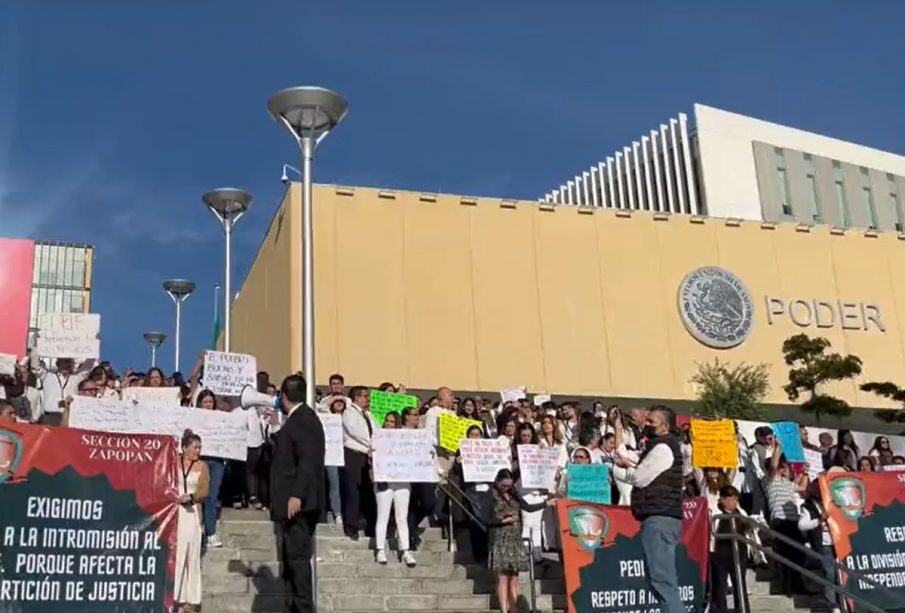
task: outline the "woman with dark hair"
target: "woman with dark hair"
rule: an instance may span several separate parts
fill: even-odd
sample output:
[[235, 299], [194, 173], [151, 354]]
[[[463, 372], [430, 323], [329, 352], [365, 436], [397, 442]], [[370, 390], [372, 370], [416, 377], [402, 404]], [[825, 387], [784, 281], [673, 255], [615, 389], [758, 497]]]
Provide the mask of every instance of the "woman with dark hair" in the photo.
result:
[[[408, 521], [409, 506], [411, 495], [411, 484], [406, 482], [398, 482], [386, 483], [375, 482], [374, 487], [377, 509], [375, 528], [375, 538], [376, 560], [378, 564], [384, 565], [388, 563], [386, 548], [386, 542], [390, 513], [394, 511], [396, 526], [398, 548], [401, 562], [410, 568], [416, 566], [416, 560], [410, 550], [410, 539]], [[383, 429], [394, 429], [399, 428], [401, 421], [398, 412], [390, 412], [385, 415]]]
[[839, 429], [837, 437], [837, 444], [831, 447], [828, 453], [831, 459], [831, 465], [843, 467], [846, 471], [856, 472], [858, 469], [858, 459], [860, 456], [860, 450], [850, 430], [844, 429]]
[[458, 416], [464, 418], [474, 420], [479, 420], [476, 403], [473, 398], [467, 397], [461, 402], [457, 412]]
[[208, 495], [209, 475], [206, 465], [200, 458], [202, 445], [200, 437], [187, 429], [182, 438], [178, 467], [179, 471], [179, 485], [176, 564], [174, 592], [174, 601], [176, 609], [185, 612], [200, 611], [202, 592], [201, 552], [202, 548], [202, 537], [201, 504]]
[[[464, 473], [461, 462], [461, 449], [456, 455], [456, 462], [454, 466], [454, 470], [459, 482], [463, 483], [464, 498], [468, 509], [474, 517], [479, 519], [487, 516], [486, 507], [489, 483], [471, 482], [465, 482]], [[485, 563], [488, 556], [488, 536], [485, 528], [477, 523], [469, 515], [468, 522], [469, 536], [474, 560], [479, 563]], [[473, 425], [468, 427], [466, 434], [466, 439], [480, 439], [485, 438], [482, 426]]]
[[[519, 468], [518, 447], [522, 445], [538, 445], [538, 437], [535, 429], [531, 423], [523, 422], [517, 428], [516, 443], [512, 445], [513, 453], [512, 467], [516, 468], [516, 477], [518, 481], [518, 491], [522, 499], [529, 504], [541, 503], [546, 499], [549, 493], [538, 489], [524, 489], [521, 484], [521, 476]], [[522, 511], [522, 538], [532, 540], [535, 561], [539, 562], [542, 556], [543, 538], [543, 508], [535, 511]]]
[[556, 504], [553, 499], [535, 504], [527, 504], [516, 491], [512, 472], [503, 468], [498, 474], [491, 489], [490, 516], [487, 523], [490, 533], [490, 551], [489, 568], [497, 573], [498, 580], [497, 591], [501, 612], [506, 613], [516, 608], [519, 595], [519, 573], [528, 571], [529, 561], [522, 540], [522, 527], [520, 518], [523, 511], [534, 512], [541, 510], [546, 506]]
[[[220, 491], [225, 473], [225, 459], [211, 456], [205, 456], [201, 458], [207, 466], [209, 474], [209, 494], [203, 506], [203, 522], [206, 541], [206, 548], [222, 548], [222, 542], [216, 533], [217, 523], [217, 515]], [[205, 410], [217, 410], [217, 398], [214, 393], [206, 389], [200, 392], [196, 401], [196, 407]]]
[[874, 472], [875, 468], [872, 459], [869, 457], [865, 456], [858, 459], [858, 472]]
[[164, 387], [167, 385], [167, 381], [166, 377], [161, 369], [155, 366], [149, 368], [143, 382], [143, 387]]
[[882, 451], [891, 450], [890, 442], [887, 436], [876, 436], [873, 446], [870, 450], [868, 455], [874, 458], [878, 458]]
[[100, 398], [107, 398], [112, 397], [119, 398], [119, 393], [113, 386], [109, 385], [108, 373], [107, 369], [102, 366], [96, 366], [88, 372], [87, 379], [97, 384]]

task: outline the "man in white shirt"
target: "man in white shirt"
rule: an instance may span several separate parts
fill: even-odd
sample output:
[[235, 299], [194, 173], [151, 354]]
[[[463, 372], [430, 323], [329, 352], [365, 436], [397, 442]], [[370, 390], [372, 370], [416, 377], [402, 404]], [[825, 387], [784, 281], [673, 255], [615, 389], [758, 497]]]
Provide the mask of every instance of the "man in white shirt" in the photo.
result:
[[364, 515], [366, 522], [366, 535], [372, 535], [376, 519], [376, 504], [370, 472], [370, 456], [374, 430], [378, 427], [369, 411], [369, 389], [357, 386], [350, 389], [350, 402], [343, 414], [344, 465], [340, 473], [341, 486], [345, 497], [343, 512], [344, 533], [355, 542], [359, 539], [360, 517]]
[[324, 413], [331, 413], [331, 406], [335, 400], [340, 399], [344, 401], [346, 409], [352, 402], [349, 397], [345, 395], [344, 382], [344, 377], [338, 373], [330, 375], [329, 382], [329, 393], [316, 405], [317, 412]]
[[61, 424], [65, 407], [64, 402], [67, 397], [77, 395], [79, 383], [84, 379], [94, 364], [95, 360], [86, 360], [75, 371], [73, 360], [69, 358], [58, 358], [54, 367], [46, 367], [40, 359], [36, 352], [32, 351], [30, 358], [30, 367], [41, 383], [42, 391], [41, 405], [43, 414], [33, 416], [34, 420], [44, 425], [57, 426]]

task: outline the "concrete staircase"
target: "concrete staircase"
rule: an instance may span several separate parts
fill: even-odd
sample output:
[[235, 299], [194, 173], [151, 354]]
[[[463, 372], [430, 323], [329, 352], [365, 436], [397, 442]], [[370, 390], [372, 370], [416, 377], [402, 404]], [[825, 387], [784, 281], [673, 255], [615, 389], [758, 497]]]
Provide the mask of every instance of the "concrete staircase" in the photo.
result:
[[[460, 612], [491, 611], [499, 608], [495, 593], [495, 577], [486, 567], [473, 562], [466, 533], [458, 536], [456, 553], [451, 553], [438, 528], [427, 528], [422, 535], [422, 543], [415, 555], [419, 564], [411, 569], [398, 562], [394, 540], [390, 539], [391, 552], [387, 566], [378, 565], [367, 538], [354, 542], [344, 536], [339, 526], [319, 525], [316, 542], [316, 575], [318, 611], [346, 613], [380, 611], [427, 611]], [[272, 524], [265, 512], [224, 509], [219, 532], [225, 547], [207, 552], [203, 564], [203, 613], [278, 613], [283, 611], [285, 588], [281, 578]], [[539, 611], [562, 611], [567, 608], [562, 568], [557, 557], [547, 555], [544, 562], [536, 566], [536, 602]], [[771, 594], [769, 572], [749, 570], [747, 577], [751, 611], [776, 613], [809, 610], [808, 598], [793, 599]], [[527, 572], [521, 576], [521, 610], [528, 611], [530, 587]]]
[[[385, 566], [376, 564], [368, 539], [362, 537], [357, 543], [344, 536], [339, 526], [319, 525], [316, 540], [316, 585], [318, 610], [346, 613], [373, 611], [423, 611], [468, 612], [498, 610], [493, 573], [472, 561], [466, 533], [457, 542], [458, 553], [450, 553], [439, 529], [427, 528], [421, 536], [422, 542], [416, 554], [418, 565], [410, 569], [398, 561], [394, 539], [390, 539], [389, 563]], [[203, 613], [277, 613], [283, 610], [285, 588], [280, 578], [273, 529], [266, 513], [224, 509], [219, 532], [225, 548], [209, 551], [203, 562]], [[535, 585], [538, 611], [560, 611], [566, 608], [562, 569], [557, 559], [550, 557], [537, 566]], [[526, 572], [522, 577], [522, 610], [528, 610], [530, 586]]]

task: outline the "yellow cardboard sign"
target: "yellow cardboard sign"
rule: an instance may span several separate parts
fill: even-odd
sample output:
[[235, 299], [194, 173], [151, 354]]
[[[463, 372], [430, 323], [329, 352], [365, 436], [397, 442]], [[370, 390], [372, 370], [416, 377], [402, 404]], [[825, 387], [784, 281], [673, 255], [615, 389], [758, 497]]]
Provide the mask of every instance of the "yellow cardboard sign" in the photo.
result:
[[734, 469], [738, 467], [738, 445], [735, 432], [735, 423], [731, 420], [705, 420], [691, 419], [692, 448], [692, 465], [697, 468], [729, 468]]
[[460, 417], [451, 414], [441, 413], [439, 417], [440, 447], [449, 451], [454, 452], [459, 451], [460, 441], [465, 438], [468, 428], [474, 425], [484, 428], [481, 422]]

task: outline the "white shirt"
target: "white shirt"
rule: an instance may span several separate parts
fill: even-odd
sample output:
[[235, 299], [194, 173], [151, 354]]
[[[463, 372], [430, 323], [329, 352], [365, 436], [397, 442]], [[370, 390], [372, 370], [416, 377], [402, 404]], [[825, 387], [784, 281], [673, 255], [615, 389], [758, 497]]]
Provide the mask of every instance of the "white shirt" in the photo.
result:
[[42, 384], [42, 414], [62, 414], [63, 410], [58, 404], [68, 396], [76, 396], [79, 383], [88, 376], [89, 365], [94, 361], [86, 361], [76, 370], [68, 375], [62, 375], [53, 368], [46, 368], [34, 351], [31, 356], [31, 367]]
[[345, 401], [345, 408], [349, 408], [351, 406], [352, 402], [350, 398], [346, 396], [339, 396], [329, 395], [321, 400], [316, 406], [316, 411], [319, 413], [331, 413], [331, 406], [333, 401], [340, 398]]
[[372, 443], [372, 433], [378, 428], [370, 413], [365, 411], [353, 403], [350, 403], [347, 409], [343, 412], [342, 417], [344, 440], [344, 447], [353, 451], [366, 454], [370, 452]]
[[258, 448], [264, 445], [269, 435], [274, 433], [280, 428], [280, 424], [272, 425], [269, 420], [265, 415], [259, 414], [255, 408], [245, 410], [246, 414], [248, 431], [247, 434], [247, 448]]
[[423, 418], [423, 427], [431, 432], [431, 439], [435, 445], [439, 445], [439, 439], [438, 424], [439, 416], [443, 413], [451, 415], [456, 415], [453, 411], [446, 409], [439, 405], [437, 405], [428, 409]]
[[640, 455], [637, 451], [628, 450], [624, 444], [616, 451], [620, 456], [636, 464], [635, 468], [627, 469], [626, 480], [636, 487], [643, 488], [648, 486], [661, 474], [672, 467], [674, 460], [672, 452], [669, 446], [665, 444], [654, 445], [652, 449], [648, 452], [643, 461], [639, 462]]

